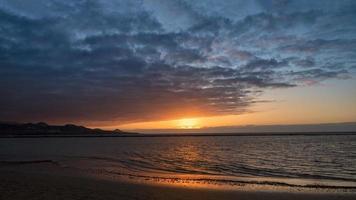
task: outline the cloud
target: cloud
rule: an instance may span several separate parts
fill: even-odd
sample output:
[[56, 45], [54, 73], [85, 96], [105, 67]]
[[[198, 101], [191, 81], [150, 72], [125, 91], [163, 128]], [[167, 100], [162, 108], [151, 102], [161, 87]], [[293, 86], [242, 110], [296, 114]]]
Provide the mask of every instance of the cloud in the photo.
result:
[[175, 0], [171, 1], [159, 0], [144, 0], [143, 3], [144, 7], [149, 11], [152, 12], [155, 17], [162, 25], [166, 31], [172, 32], [179, 31], [183, 31], [194, 25], [198, 23], [200, 16], [196, 12], [192, 11], [190, 7], [183, 1]]
[[0, 101], [0, 119], [30, 121], [46, 120], [56, 122], [64, 122], [68, 121], [98, 124], [169, 119], [188, 116], [239, 114], [247, 111], [251, 105], [261, 100], [259, 96], [267, 88], [286, 88], [314, 84], [330, 79], [344, 79], [355, 71], [356, 47], [355, 23], [344, 21], [356, 19], [355, 4], [351, 1], [331, 1], [327, 3], [298, 1], [225, 1], [218, 5], [216, 1], [185, 1], [181, 0], [163, 1], [101, 1], [83, 0], [74, 2], [53, 0], [45, 2], [32, 0], [30, 4], [14, 1], [0, 0], [0, 92], [2, 97]]

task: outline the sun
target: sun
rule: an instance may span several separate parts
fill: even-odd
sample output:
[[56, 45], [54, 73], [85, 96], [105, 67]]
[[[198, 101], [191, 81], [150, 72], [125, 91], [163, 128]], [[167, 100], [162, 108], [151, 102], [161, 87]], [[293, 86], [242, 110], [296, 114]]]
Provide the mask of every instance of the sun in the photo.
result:
[[182, 129], [196, 129], [200, 128], [199, 121], [198, 119], [192, 118], [184, 118], [186, 119], [182, 119], [178, 120], [177, 126]]

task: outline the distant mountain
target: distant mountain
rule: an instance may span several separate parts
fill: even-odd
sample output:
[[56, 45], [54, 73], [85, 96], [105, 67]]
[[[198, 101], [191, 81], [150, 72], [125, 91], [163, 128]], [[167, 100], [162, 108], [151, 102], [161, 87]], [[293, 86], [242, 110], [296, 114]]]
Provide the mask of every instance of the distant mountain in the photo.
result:
[[71, 124], [63, 125], [64, 126], [56, 125], [49, 125], [43, 122], [35, 123], [24, 123], [4, 122], [0, 122], [0, 137], [3, 136], [82, 136], [86, 135], [91, 136], [96, 136], [96, 135], [100, 136], [115, 135], [119, 136], [121, 135], [136, 134], [134, 133], [124, 132], [118, 129], [113, 131], [98, 129], [93, 129], [87, 128], [83, 126], [79, 126]]

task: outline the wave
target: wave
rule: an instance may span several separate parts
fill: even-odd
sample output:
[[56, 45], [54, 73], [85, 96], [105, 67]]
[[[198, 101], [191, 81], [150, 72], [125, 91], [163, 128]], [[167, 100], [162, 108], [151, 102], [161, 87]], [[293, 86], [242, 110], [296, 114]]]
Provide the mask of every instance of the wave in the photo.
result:
[[226, 185], [232, 186], [255, 185], [279, 186], [294, 187], [302, 188], [325, 189], [349, 189], [356, 190], [356, 184], [352, 185], [336, 185], [314, 184], [294, 184], [281, 181], [272, 181], [264, 180], [260, 181], [252, 180], [233, 180], [227, 179], [205, 178], [193, 178], [171, 177], [166, 177], [150, 175], [135, 174], [118, 172], [106, 170], [101, 170], [101, 172], [122, 176], [126, 176], [132, 178], [137, 178], [146, 180], [150, 180], [172, 182], [192, 182], [209, 184]]
[[305, 173], [296, 173], [285, 171], [268, 169], [264, 168], [259, 168], [251, 166], [240, 165], [230, 166], [219, 165], [211, 166], [206, 166], [206, 170], [198, 169], [188, 169], [181, 166], [177, 162], [173, 165], [168, 167], [166, 166], [158, 165], [146, 159], [145, 160], [125, 159], [121, 159], [108, 157], [88, 156], [86, 157], [80, 157], [82, 158], [92, 160], [98, 160], [106, 162], [112, 162], [129, 171], [152, 172], [152, 171], [159, 172], [164, 173], [162, 174], [171, 173], [175, 174], [177, 173], [185, 175], [206, 175], [219, 176], [242, 177], [261, 177], [280, 178], [305, 179], [322, 180], [345, 181], [356, 182], [356, 178], [342, 177], [338, 177], [332, 176], [311, 174]]
[[[356, 181], [353, 179], [340, 180], [336, 179], [336, 180], [331, 177], [317, 176], [306, 176], [311, 179], [301, 179], [297, 182], [291, 181], [295, 177], [279, 176], [275, 176], [265, 177], [261, 175], [260, 176], [250, 177], [225, 176], [206, 173], [198, 173], [197, 171], [183, 170], [165, 170], [161, 168], [153, 167], [134, 166], [134, 164], [125, 160], [107, 157], [102, 157], [90, 156], [88, 157], [76, 157], [75, 161], [79, 158], [93, 161], [94, 160], [109, 161], [120, 165], [122, 167], [115, 166], [109, 170], [104, 167], [100, 168], [91, 168], [86, 162], [83, 169], [81, 165], [63, 165], [63, 163], [56, 160], [47, 159], [33, 160], [0, 160], [0, 165], [19, 165], [42, 164], [51, 164], [63, 167], [81, 170], [85, 169], [90, 173], [129, 177], [130, 178], [136, 178], [144, 180], [151, 180], [161, 182], [161, 181], [170, 182], [190, 182], [207, 184], [222, 185], [239, 186], [251, 184], [258, 185], [296, 187], [304, 188], [327, 189], [356, 189]], [[345, 181], [343, 182], [329, 182], [324, 180]], [[320, 182], [316, 179], [323, 180]], [[298, 183], [305, 183], [303, 184], [296, 184]], [[321, 183], [327, 183], [325, 184], [319, 184]]]
[[[110, 176], [113, 175], [123, 176], [132, 178], [149, 179], [157, 181], [190, 182], [199, 182], [209, 184], [237, 185], [246, 184], [268, 185], [310, 188], [341, 189], [356, 189], [356, 180], [349, 178], [339, 178], [307, 174], [288, 173], [280, 174], [283, 172], [272, 172], [265, 169], [260, 169], [241, 166], [241, 176], [236, 174], [230, 174], [228, 175], [203, 171], [173, 168], [172, 166], [168, 167], [157, 166], [153, 163], [149, 163], [147, 160], [139, 161], [127, 159], [122, 159], [106, 157], [88, 156], [90, 157], [79, 157], [82, 159], [95, 162], [96, 167], [91, 168], [84, 162], [85, 168], [94, 173], [98, 172], [106, 174]], [[99, 161], [103, 162], [102, 165], [98, 165]], [[75, 166], [80, 169], [81, 166]]]
[[0, 164], [5, 165], [20, 165], [31, 164], [48, 163], [52, 164], [59, 165], [59, 162], [52, 160], [16, 160], [14, 161], [0, 161]]

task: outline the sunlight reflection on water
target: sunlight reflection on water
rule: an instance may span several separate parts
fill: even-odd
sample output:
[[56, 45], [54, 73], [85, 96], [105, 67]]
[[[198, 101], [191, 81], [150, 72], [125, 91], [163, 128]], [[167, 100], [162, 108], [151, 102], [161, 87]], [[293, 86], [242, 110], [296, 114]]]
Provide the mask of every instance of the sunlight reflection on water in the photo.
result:
[[48, 159], [56, 160], [67, 166], [89, 170], [101, 170], [102, 173], [132, 176], [146, 178], [173, 178], [210, 181], [218, 181], [222, 183], [240, 182], [262, 182], [296, 184], [356, 185], [356, 136], [262, 136], [256, 137], [252, 136], [244, 137], [194, 137], [120, 138], [51, 138], [29, 139], [0, 139], [1, 160], [15, 159], [13, 160]]

